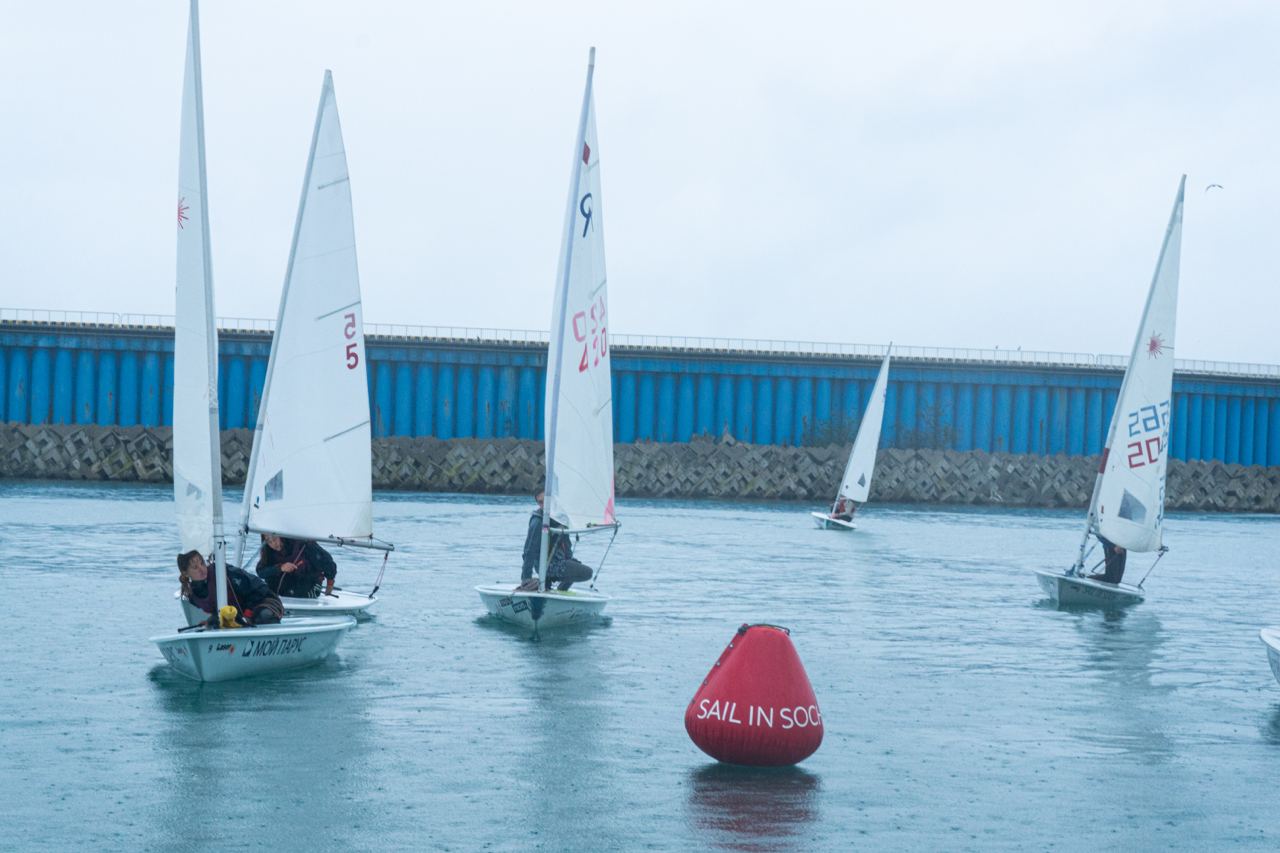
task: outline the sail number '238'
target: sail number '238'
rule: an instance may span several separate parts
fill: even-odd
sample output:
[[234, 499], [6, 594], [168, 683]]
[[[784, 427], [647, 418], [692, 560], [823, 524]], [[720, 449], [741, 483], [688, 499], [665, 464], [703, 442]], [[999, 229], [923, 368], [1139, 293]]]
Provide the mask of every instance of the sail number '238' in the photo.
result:
[[608, 351], [606, 320], [606, 306], [605, 299], [602, 294], [591, 305], [588, 310], [575, 312], [572, 319], [572, 329], [575, 341], [582, 345], [581, 355], [577, 371], [581, 373], [599, 365], [601, 358], [607, 357]]
[[348, 342], [345, 349], [347, 369], [354, 370], [359, 365], [358, 344], [354, 339], [356, 335], [356, 313], [345, 313], [344, 336]]
[[1166, 447], [1169, 416], [1169, 400], [1156, 404], [1148, 405], [1127, 414], [1127, 421], [1129, 442], [1126, 447], [1128, 465], [1131, 469], [1157, 463]]

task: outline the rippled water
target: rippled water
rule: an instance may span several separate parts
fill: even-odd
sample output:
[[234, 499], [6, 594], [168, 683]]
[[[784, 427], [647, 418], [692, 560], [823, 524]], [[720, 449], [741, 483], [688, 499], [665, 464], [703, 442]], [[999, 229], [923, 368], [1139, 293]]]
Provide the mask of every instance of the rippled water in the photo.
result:
[[[147, 637], [177, 626], [172, 511], [167, 488], [0, 483], [0, 566], [7, 626], [0, 676], [0, 846], [177, 849], [705, 849], [760, 850], [929, 847], [937, 849], [1274, 848], [1280, 841], [1271, 788], [1280, 762], [1280, 694], [1255, 633], [1280, 621], [1279, 520], [1268, 517], [1173, 515], [1165, 535], [1172, 549], [1148, 584], [1149, 600], [1126, 613], [1060, 612], [1046, 606], [1030, 571], [1068, 563], [1080, 529], [1079, 513], [872, 506], [854, 534], [816, 531], [801, 505], [631, 501], [600, 585], [616, 597], [605, 625], [536, 643], [486, 620], [472, 584], [516, 577], [529, 499], [380, 493], [375, 510], [379, 533], [397, 543], [374, 620], [358, 626], [326, 665], [269, 679], [201, 686], [171, 673]], [[737, 626], [747, 620], [788, 625], [822, 707], [827, 740], [796, 770], [764, 772], [719, 766], [692, 746], [681, 724], [684, 707]], [[341, 581], [366, 587], [377, 571], [373, 558], [340, 553]]]

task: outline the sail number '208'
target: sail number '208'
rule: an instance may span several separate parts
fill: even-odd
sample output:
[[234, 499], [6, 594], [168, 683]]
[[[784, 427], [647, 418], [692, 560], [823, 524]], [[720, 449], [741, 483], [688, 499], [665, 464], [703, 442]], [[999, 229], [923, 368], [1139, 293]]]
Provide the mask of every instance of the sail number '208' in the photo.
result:
[[347, 369], [354, 370], [359, 365], [358, 344], [354, 339], [356, 335], [356, 313], [345, 313], [344, 336], [348, 342], [345, 349]]
[[1149, 405], [1128, 413], [1127, 420], [1129, 442], [1126, 447], [1128, 465], [1131, 469], [1157, 463], [1166, 447], [1169, 416], [1169, 400], [1157, 404]]
[[599, 365], [600, 359], [606, 357], [608, 353], [605, 298], [602, 294], [591, 305], [588, 310], [575, 313], [572, 319], [572, 328], [575, 341], [582, 345], [581, 355], [577, 371], [581, 373]]

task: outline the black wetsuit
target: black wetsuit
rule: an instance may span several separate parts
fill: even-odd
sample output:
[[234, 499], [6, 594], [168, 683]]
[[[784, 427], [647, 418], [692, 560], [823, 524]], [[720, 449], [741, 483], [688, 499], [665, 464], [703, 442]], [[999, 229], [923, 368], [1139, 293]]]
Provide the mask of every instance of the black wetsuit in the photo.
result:
[[[278, 596], [270, 590], [264, 581], [235, 566], [227, 565], [229, 592], [226, 603], [236, 606], [244, 616], [255, 624], [269, 624], [278, 622], [283, 615], [283, 606]], [[216, 605], [214, 584], [210, 582], [216, 570], [210, 565], [208, 577], [202, 581], [191, 581], [189, 601], [210, 615], [214, 615]]]
[[[336, 578], [336, 565], [330, 554], [316, 543], [297, 540], [281, 539], [282, 549], [278, 552], [264, 546], [255, 570], [273, 591], [282, 597], [314, 598], [319, 596], [322, 582]], [[282, 572], [280, 566], [291, 561], [297, 568], [292, 572]]]
[[1099, 540], [1103, 548], [1105, 567], [1101, 580], [1108, 583], [1119, 584], [1124, 574], [1127, 554], [1124, 549], [1119, 548], [1107, 539], [1099, 536]]
[[[590, 580], [594, 573], [592, 569], [574, 558], [568, 534], [556, 532], [554, 528], [563, 526], [553, 519], [548, 560], [547, 583], [558, 582], [558, 590], [568, 590], [573, 583]], [[528, 580], [539, 566], [543, 515], [539, 508], [532, 513], [528, 525], [526, 539], [522, 553], [523, 559], [521, 580]]]

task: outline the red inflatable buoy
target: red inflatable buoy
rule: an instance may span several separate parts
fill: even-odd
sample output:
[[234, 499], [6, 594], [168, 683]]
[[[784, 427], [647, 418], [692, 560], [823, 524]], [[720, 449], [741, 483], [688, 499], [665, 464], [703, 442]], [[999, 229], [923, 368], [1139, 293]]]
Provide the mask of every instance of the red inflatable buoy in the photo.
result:
[[775, 625], [742, 625], [692, 699], [685, 713], [685, 728], [697, 747], [719, 761], [742, 765], [775, 766], [796, 764], [811, 755], [819, 746], [823, 737], [823, 722], [811, 684], [790, 639], [788, 630]]

